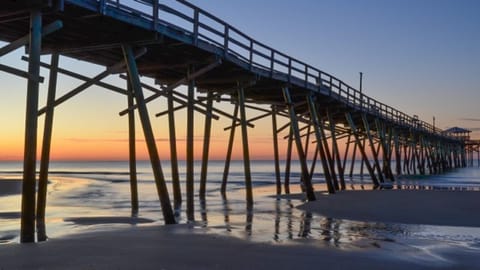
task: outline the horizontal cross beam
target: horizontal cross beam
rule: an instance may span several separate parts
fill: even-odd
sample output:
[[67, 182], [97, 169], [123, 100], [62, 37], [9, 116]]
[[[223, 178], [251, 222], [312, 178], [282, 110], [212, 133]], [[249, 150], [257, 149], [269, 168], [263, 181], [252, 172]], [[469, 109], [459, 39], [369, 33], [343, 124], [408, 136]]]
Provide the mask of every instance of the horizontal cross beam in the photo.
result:
[[[60, 68], [54, 68], [56, 69], [52, 69], [60, 73], [85, 82], [91, 81], [92, 79], [83, 75], [64, 69]], [[125, 90], [119, 87], [103, 82], [99, 81], [95, 81], [94, 84], [101, 87], [105, 88], [105, 89], [125, 95], [129, 95], [129, 93]], [[52, 70], [51, 65], [47, 63], [41, 62], [40, 61], [40, 66], [48, 69]], [[24, 56], [22, 56], [22, 60], [27, 61], [29, 60], [29, 58]]]

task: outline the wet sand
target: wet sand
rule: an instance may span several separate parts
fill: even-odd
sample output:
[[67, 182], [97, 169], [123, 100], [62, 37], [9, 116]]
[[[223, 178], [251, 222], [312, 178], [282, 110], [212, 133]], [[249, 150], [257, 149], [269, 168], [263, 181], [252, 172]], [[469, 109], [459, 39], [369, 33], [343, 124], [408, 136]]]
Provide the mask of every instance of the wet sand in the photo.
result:
[[[450, 248], [443, 249], [437, 242], [432, 242], [432, 249], [436, 255], [433, 259], [425, 259], [421, 256], [430, 250], [418, 249], [413, 246], [406, 246], [400, 253], [397, 246], [389, 246], [389, 242], [381, 242], [382, 247], [374, 245], [356, 249], [337, 249], [318, 244], [315, 239], [300, 239], [287, 243], [259, 243], [211, 233], [208, 228], [202, 228], [184, 224], [165, 226], [151, 225], [100, 231], [71, 235], [35, 244], [18, 244], [0, 245], [0, 269], [314, 269], [318, 267], [330, 269], [476, 269], [480, 263], [478, 256], [479, 249], [463, 249], [458, 251]], [[427, 224], [446, 224], [454, 226], [480, 226], [478, 214], [480, 193], [468, 192], [384, 190], [375, 191], [351, 191], [339, 192], [333, 196], [318, 194], [318, 201], [307, 203], [299, 207], [334, 218], [346, 218], [359, 220]], [[417, 259], [411, 260], [415, 254], [419, 254]], [[413, 255], [405, 257], [405, 253]]]
[[17, 179], [10, 179], [0, 178], [0, 196], [5, 196], [19, 194], [21, 193], [22, 185], [22, 184], [21, 180]]
[[480, 192], [474, 191], [454, 191], [432, 190], [364, 190], [360, 191], [352, 190], [347, 190], [331, 195], [323, 193], [317, 193], [317, 201], [312, 202], [299, 206], [299, 208], [308, 211], [330, 217], [363, 221], [372, 221], [396, 223], [456, 226], [480, 227]]
[[[50, 241], [46, 243], [0, 246], [0, 268], [5, 269], [315, 269], [320, 266], [327, 269], [472, 269], [478, 262], [476, 253], [468, 254], [446, 254], [448, 259], [437, 262], [410, 262], [397, 257], [387, 249], [377, 249], [345, 251], [301, 244], [281, 245], [256, 243], [202, 233], [198, 228], [194, 234], [185, 224], [159, 227], [133, 228], [126, 230], [84, 234]], [[449, 258], [453, 258], [460, 263], [450, 263]]]

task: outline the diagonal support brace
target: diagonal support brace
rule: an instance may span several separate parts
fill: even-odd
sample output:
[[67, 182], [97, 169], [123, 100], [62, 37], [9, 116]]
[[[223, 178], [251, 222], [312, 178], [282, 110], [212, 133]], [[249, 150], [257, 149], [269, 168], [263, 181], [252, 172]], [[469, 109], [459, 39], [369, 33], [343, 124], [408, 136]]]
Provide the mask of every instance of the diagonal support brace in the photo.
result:
[[[185, 84], [190, 81], [193, 80], [206, 73], [218, 66], [223, 62], [220, 59], [215, 61], [203, 68], [197, 71], [190, 75], [185, 77], [170, 85], [163, 89], [166, 92], [170, 91], [174, 89], [183, 84]], [[147, 103], [163, 95], [163, 93], [157, 93], [147, 98], [145, 98], [145, 103]], [[120, 112], [119, 115], [122, 116], [128, 113], [128, 111], [133, 110], [138, 108], [138, 105], [134, 105]]]

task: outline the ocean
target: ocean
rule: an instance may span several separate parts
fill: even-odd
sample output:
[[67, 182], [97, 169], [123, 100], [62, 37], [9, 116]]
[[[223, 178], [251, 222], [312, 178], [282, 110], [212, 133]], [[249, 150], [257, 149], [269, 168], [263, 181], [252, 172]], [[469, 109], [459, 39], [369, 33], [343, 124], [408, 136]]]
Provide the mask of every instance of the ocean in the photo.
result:
[[[254, 211], [247, 211], [245, 201], [243, 161], [232, 161], [227, 188], [227, 199], [220, 196], [220, 187], [225, 161], [209, 161], [206, 200], [205, 206], [200, 204], [198, 198], [198, 181], [195, 182], [195, 222], [188, 222], [185, 213], [185, 199], [178, 219], [178, 223], [190, 223], [193, 228], [207, 228], [210, 233], [226, 235], [251, 241], [282, 244], [298, 244], [299, 240], [307, 239], [310, 244], [326, 246], [345, 250], [378, 246], [385, 246], [406, 256], [419, 256], [405, 250], [406, 246], [421, 250], [426, 255], [420, 259], [435, 261], [438, 256], [432, 249], [432, 245], [455, 249], [461, 248], [480, 251], [480, 228], [471, 227], [438, 226], [354, 221], [356, 220], [337, 219], [301, 211], [295, 207], [303, 203], [302, 199], [279, 199], [275, 194], [275, 177], [273, 161], [252, 161], [251, 165], [254, 190]], [[71, 162], [61, 162], [51, 162], [47, 206], [46, 228], [49, 238], [60, 238], [65, 236], [94, 230], [98, 231], [135, 226], [158, 226], [163, 224], [161, 210], [149, 161], [137, 161], [139, 199], [140, 207], [137, 217], [131, 219], [128, 161], [93, 161]], [[441, 175], [409, 176], [398, 177], [392, 188], [412, 189], [471, 190], [480, 191], [480, 167], [468, 167], [454, 170]], [[19, 212], [21, 197], [18, 190], [0, 193], [0, 202], [0, 244], [19, 243], [20, 216]], [[12, 182], [21, 179], [22, 162], [0, 162], [0, 182]], [[367, 175], [360, 175], [358, 164], [355, 168], [353, 179], [346, 178], [347, 189], [372, 189], [371, 184]], [[298, 190], [300, 174], [299, 162], [293, 162], [291, 178], [292, 189]], [[316, 190], [326, 190], [322, 174], [315, 174], [313, 179]], [[170, 165], [168, 161], [161, 164], [163, 168], [171, 196]], [[185, 162], [180, 162], [182, 189], [185, 190]], [[199, 179], [201, 163], [195, 162], [195, 179]], [[282, 180], [284, 169], [282, 162]]]

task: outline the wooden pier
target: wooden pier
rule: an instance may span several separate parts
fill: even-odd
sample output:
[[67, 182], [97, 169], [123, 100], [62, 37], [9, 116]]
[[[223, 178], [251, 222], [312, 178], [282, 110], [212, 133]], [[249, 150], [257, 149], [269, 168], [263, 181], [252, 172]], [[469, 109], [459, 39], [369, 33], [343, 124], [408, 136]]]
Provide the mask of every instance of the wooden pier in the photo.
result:
[[[271, 117], [277, 193], [289, 191], [290, 165], [293, 150], [297, 153], [301, 167], [301, 186], [309, 200], [315, 200], [312, 179], [315, 171], [322, 171], [329, 192], [333, 193], [345, 189], [345, 178], [352, 177], [354, 160], [362, 159], [361, 170], [366, 169], [374, 186], [380, 186], [402, 174], [438, 174], [454, 168], [467, 166], [467, 143], [427, 123], [376, 100], [329, 74], [251, 38], [219, 18], [183, 0], [175, 2], [174, 6], [167, 6], [156, 0], [7, 0], [0, 7], [0, 40], [9, 44], [0, 49], [0, 57], [25, 45], [28, 56], [21, 59], [29, 62], [27, 71], [0, 64], [0, 71], [23, 77], [28, 81], [21, 225], [21, 242], [35, 242], [35, 226], [38, 227], [38, 240], [46, 239], [44, 215], [46, 202], [50, 142], [55, 108], [94, 85], [125, 96], [129, 107], [120, 112], [120, 116], [128, 115], [132, 201], [132, 213], [138, 212], [138, 197], [136, 187], [134, 112], [138, 112], [149, 154], [164, 220], [168, 224], [175, 223], [175, 211], [182, 202], [175, 134], [175, 111], [186, 109], [187, 115], [186, 213], [189, 220], [194, 220], [194, 115], [199, 113], [205, 116], [202, 166], [199, 199], [204, 200], [208, 166], [211, 121], [223, 117], [231, 120], [229, 141], [221, 194], [225, 195], [229, 168], [236, 126], [241, 132], [245, 173], [246, 202], [247, 208], [253, 207], [252, 180], [250, 170], [249, 138], [248, 131], [259, 118]], [[161, 165], [148, 110], [159, 110], [157, 116], [168, 115], [172, 179], [173, 207]], [[105, 70], [94, 77], [87, 77], [57, 63], [61, 55], [105, 66]], [[84, 82], [61, 97], [55, 97], [57, 74], [62, 74]], [[36, 192], [36, 151], [38, 116], [44, 114], [45, 120], [38, 187]], [[50, 69], [47, 106], [38, 108], [38, 89], [44, 78], [40, 77], [40, 68]], [[283, 180], [279, 160], [279, 143], [287, 143], [287, 162]], [[121, 88], [102, 81], [112, 74], [120, 74], [126, 81], [126, 86]], [[156, 108], [148, 105], [151, 101], [160, 98], [168, 100], [168, 108]], [[219, 102], [233, 104], [234, 112], [227, 112], [214, 106]], [[247, 119], [246, 109], [261, 112], [258, 117]], [[51, 54], [51, 63], [40, 62], [40, 55]], [[345, 152], [341, 152], [338, 144], [342, 139], [347, 141]], [[141, 77], [154, 78], [156, 85], [148, 85]], [[286, 125], [278, 126], [278, 118], [289, 119]], [[177, 87], [187, 85], [187, 93], [182, 93]], [[308, 148], [315, 149], [313, 156], [308, 156]], [[196, 98], [195, 92], [203, 95]]]

